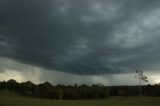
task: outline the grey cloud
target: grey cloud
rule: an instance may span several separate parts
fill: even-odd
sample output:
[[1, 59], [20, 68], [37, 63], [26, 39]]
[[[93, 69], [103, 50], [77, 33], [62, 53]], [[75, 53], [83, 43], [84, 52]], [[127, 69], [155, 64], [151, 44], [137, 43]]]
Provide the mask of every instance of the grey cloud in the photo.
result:
[[133, 72], [137, 68], [141, 67], [145, 69], [159, 68], [157, 63], [159, 62], [160, 55], [158, 46], [160, 41], [159, 36], [160, 33], [158, 29], [160, 26], [158, 13], [160, 12], [159, 4], [160, 4], [159, 0], [149, 1], [151, 0], [135, 0], [131, 1], [127, 0], [123, 0], [119, 1], [115, 0], [87, 0], [83, 1], [67, 0], [60, 0], [56, 1], [50, 0], [34, 0], [21, 1], [1, 0], [0, 3], [0, 56], [13, 59], [22, 63], [34, 65], [45, 69], [61, 71], [66, 73], [83, 74], [91, 75], [96, 74], [105, 74], [128, 73]]

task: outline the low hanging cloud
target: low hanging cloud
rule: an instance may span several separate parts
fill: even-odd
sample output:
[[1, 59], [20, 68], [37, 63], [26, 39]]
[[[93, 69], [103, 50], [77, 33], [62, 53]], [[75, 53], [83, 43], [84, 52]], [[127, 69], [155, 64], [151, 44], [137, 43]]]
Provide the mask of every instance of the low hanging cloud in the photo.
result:
[[87, 0], [83, 1], [67, 0], [28, 0], [24, 1], [14, 0], [0, 0], [0, 57], [12, 59], [21, 63], [31, 65], [45, 69], [80, 75], [114, 74], [127, 73], [133, 73], [138, 68], [142, 68], [149, 71], [154, 70], [159, 70], [160, 56], [160, 51], [159, 47], [160, 43], [160, 13], [159, 0], [123, 0], [119, 1], [115, 0]]
[[[134, 76], [137, 74], [133, 73], [129, 73], [115, 74], [111, 74], [93, 75], [78, 75], [67, 73], [61, 72], [54, 70], [47, 70], [40, 67], [25, 64], [11, 59], [4, 58], [0, 58], [0, 81], [7, 81], [10, 79], [14, 79], [19, 82], [31, 81], [36, 84], [43, 83], [47, 81], [48, 82], [52, 83], [53, 85], [62, 84], [68, 85], [81, 84], [87, 84], [89, 85], [101, 83], [101, 84], [109, 86], [114, 85], [137, 85], [138, 81]], [[145, 72], [145, 74], [148, 78], [150, 84], [160, 83], [160, 79], [159, 77], [160, 73], [155, 71], [151, 71], [153, 72]], [[147, 84], [149, 83], [142, 82], [142, 84]]]

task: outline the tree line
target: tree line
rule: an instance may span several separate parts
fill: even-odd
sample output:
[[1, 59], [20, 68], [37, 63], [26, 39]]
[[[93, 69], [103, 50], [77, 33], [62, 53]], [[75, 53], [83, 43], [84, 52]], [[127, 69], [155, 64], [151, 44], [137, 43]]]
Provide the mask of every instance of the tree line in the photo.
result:
[[[79, 99], [98, 99], [107, 98], [110, 96], [138, 96], [139, 94], [139, 86], [105, 86], [99, 83], [100, 84], [94, 84], [90, 86], [84, 84], [80, 85], [74, 84], [76, 85], [52, 85], [51, 83], [47, 82], [42, 83], [37, 85], [33, 83], [30, 81], [19, 83], [12, 79], [11, 80], [5, 81], [0, 82], [0, 90], [7, 90], [15, 92], [23, 96], [28, 96], [40, 98], [57, 99], [61, 100], [64, 99], [78, 100]], [[143, 85], [142, 88], [142, 95], [145, 96], [160, 96], [160, 84], [151, 85], [147, 84], [149, 85]]]
[[1, 82], [0, 83], [0, 90], [3, 90], [8, 89], [9, 91], [13, 91], [18, 93], [23, 96], [30, 96], [40, 98], [57, 99], [76, 99], [94, 99], [107, 98], [109, 96], [107, 87], [106, 87], [101, 84], [95, 84], [91, 86], [85, 85], [86, 84], [80, 85], [78, 86], [77, 84], [73, 85], [67, 85], [69, 86], [61, 85], [55, 85], [57, 86], [50, 84], [52, 83], [47, 82], [40, 84], [37, 85], [33, 83], [30, 81], [19, 83], [12, 79], [11, 79], [6, 82], [5, 81]]
[[160, 84], [156, 84], [152, 85], [148, 84], [149, 85], [142, 85], [141, 88], [141, 95], [139, 89], [139, 85], [133, 86], [112, 86], [108, 87], [110, 97], [111, 96], [156, 96], [160, 97]]

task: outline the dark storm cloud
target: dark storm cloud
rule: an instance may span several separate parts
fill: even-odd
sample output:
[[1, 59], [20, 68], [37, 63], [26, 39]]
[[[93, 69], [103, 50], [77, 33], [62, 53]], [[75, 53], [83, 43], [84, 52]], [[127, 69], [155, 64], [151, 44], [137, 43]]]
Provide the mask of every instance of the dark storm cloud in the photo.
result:
[[122, 73], [131, 72], [140, 67], [147, 69], [153, 69], [153, 67], [159, 69], [158, 65], [160, 57], [159, 43], [160, 41], [159, 30], [160, 24], [159, 20], [160, 16], [159, 0], [119, 0], [87, 0], [83, 1], [73, 0], [27, 0], [23, 1], [17, 0], [0, 0], [0, 56], [10, 58], [23, 63], [38, 66], [47, 69], [60, 71], [68, 73], [81, 74], [105, 74]]

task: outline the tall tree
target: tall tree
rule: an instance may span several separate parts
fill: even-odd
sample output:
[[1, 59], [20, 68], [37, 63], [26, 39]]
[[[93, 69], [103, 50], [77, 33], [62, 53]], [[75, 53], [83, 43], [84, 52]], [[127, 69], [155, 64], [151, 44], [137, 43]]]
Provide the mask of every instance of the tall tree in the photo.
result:
[[141, 97], [142, 95], [142, 81], [147, 82], [148, 82], [148, 80], [146, 76], [144, 75], [143, 70], [139, 69], [137, 71], [136, 69], [136, 74], [135, 78], [137, 78], [139, 83], [139, 91]]

